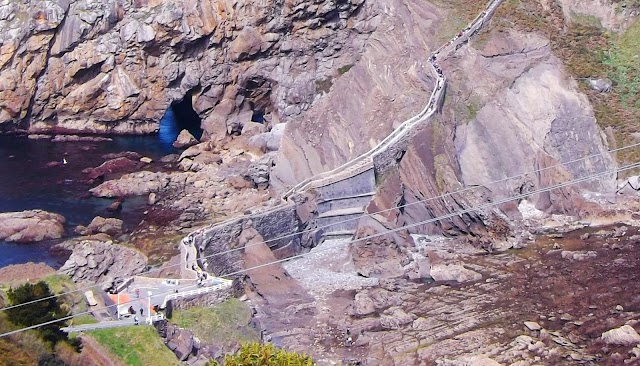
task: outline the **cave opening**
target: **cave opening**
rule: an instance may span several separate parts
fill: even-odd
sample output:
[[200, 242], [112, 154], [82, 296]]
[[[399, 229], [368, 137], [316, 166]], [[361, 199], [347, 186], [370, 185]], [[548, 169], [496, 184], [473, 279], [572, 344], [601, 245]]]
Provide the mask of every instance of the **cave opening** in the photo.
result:
[[193, 108], [193, 91], [188, 91], [181, 100], [172, 102], [160, 122], [160, 127], [158, 133], [158, 137], [163, 144], [172, 144], [182, 130], [186, 129], [198, 140], [202, 137], [203, 131], [201, 127], [201, 118]]
[[264, 124], [265, 122], [265, 115], [272, 112], [271, 100], [272, 82], [262, 77], [254, 77], [248, 80], [247, 80], [244, 86], [244, 96], [252, 113], [251, 120], [253, 122]]
[[264, 115], [265, 115], [264, 111], [254, 109], [252, 114], [251, 121], [254, 122], [264, 124]]

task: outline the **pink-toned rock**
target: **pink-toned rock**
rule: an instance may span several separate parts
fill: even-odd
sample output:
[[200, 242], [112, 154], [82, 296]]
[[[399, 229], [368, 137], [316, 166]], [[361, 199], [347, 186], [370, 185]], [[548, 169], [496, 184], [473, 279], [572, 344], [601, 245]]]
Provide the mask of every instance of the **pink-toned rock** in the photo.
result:
[[40, 241], [44, 240], [61, 238], [64, 234], [64, 228], [65, 218], [61, 215], [41, 210], [32, 210], [28, 211], [0, 213], [0, 239], [10, 242], [18, 242], [23, 243]]
[[90, 179], [94, 179], [105, 176], [105, 175], [120, 172], [126, 172], [131, 171], [135, 169], [137, 164], [133, 161], [125, 157], [119, 157], [105, 162], [99, 166], [94, 168], [88, 168], [82, 171], [87, 174]]
[[183, 129], [179, 134], [176, 139], [176, 140], [172, 145], [176, 148], [185, 148], [198, 144], [198, 140], [187, 130]]
[[122, 197], [138, 195], [147, 195], [152, 192], [158, 192], [169, 183], [169, 177], [167, 173], [157, 172], [142, 171], [125, 175], [119, 179], [107, 181], [89, 191], [96, 197]]
[[102, 233], [112, 236], [120, 234], [123, 232], [123, 221], [119, 219], [115, 218], [104, 218], [100, 216], [96, 216], [87, 227], [82, 226], [78, 226], [75, 231], [81, 235], [89, 235], [93, 234]]

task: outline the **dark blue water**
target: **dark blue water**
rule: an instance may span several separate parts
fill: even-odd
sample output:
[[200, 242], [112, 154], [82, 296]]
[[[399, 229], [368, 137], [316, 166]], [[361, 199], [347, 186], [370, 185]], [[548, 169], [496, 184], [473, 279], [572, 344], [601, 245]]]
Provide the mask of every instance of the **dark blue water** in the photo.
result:
[[[178, 133], [163, 131], [159, 136], [131, 137], [114, 137], [112, 142], [62, 142], [56, 143], [46, 140], [30, 140], [25, 137], [9, 136], [0, 136], [0, 212], [22, 211], [32, 209], [41, 209], [61, 214], [67, 219], [67, 236], [72, 235], [74, 227], [80, 224], [87, 225], [95, 216], [116, 217], [123, 220], [126, 228], [133, 228], [140, 222], [147, 197], [129, 198], [124, 201], [122, 212], [113, 213], [106, 209], [114, 200], [91, 197], [87, 195], [88, 190], [98, 184], [90, 185], [86, 183], [87, 176], [81, 172], [85, 168], [98, 166], [106, 160], [101, 155], [126, 151], [134, 151], [156, 160], [165, 155], [177, 152], [171, 145]], [[33, 244], [13, 244], [0, 241], [0, 267], [12, 264], [34, 261], [42, 261], [57, 267], [61, 259], [53, 257], [48, 253], [48, 249], [55, 241]], [[47, 167], [47, 163], [54, 161], [62, 161], [63, 157], [67, 161], [66, 165]]]
[[[64, 142], [54, 143], [48, 140], [31, 140], [25, 137], [11, 136], [0, 136], [0, 212], [7, 212], [40, 209], [61, 214], [67, 219], [66, 228], [68, 237], [73, 236], [73, 229], [78, 225], [87, 225], [95, 216], [116, 217], [123, 220], [126, 229], [135, 228], [145, 216], [141, 213], [146, 209], [146, 197], [126, 198], [120, 212], [111, 212], [106, 209], [114, 200], [96, 198], [88, 195], [88, 190], [98, 184], [88, 185], [83, 169], [100, 165], [106, 160], [102, 155], [127, 151], [133, 151], [156, 160], [168, 154], [179, 153], [172, 145], [181, 130], [186, 128], [197, 138], [201, 138], [200, 119], [191, 107], [190, 97], [169, 108], [161, 121], [158, 134], [151, 136], [115, 136], [111, 142]], [[29, 244], [14, 244], [0, 241], [0, 268], [12, 264], [24, 263], [30, 261], [45, 262], [55, 267], [61, 265], [65, 258], [55, 257], [47, 250], [60, 240]], [[68, 164], [52, 167], [46, 165], [52, 162], [61, 162], [64, 158]]]
[[201, 125], [201, 121], [198, 115], [191, 107], [190, 102], [186, 96], [184, 101], [178, 103], [167, 109], [167, 110], [160, 122], [160, 127], [158, 135], [161, 144], [165, 147], [170, 147], [182, 129], [187, 129], [195, 138], [200, 139], [202, 135]]

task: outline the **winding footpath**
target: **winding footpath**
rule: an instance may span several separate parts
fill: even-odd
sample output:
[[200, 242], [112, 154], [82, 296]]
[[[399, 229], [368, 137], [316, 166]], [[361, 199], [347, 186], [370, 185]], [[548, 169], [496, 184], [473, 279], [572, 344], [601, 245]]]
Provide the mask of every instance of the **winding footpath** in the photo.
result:
[[[198, 244], [203, 242], [208, 231], [236, 223], [240, 220], [247, 219], [275, 212], [295, 200], [295, 197], [309, 191], [354, 177], [364, 172], [374, 169], [376, 158], [391, 153], [395, 150], [406, 148], [408, 139], [418, 126], [425, 122], [442, 108], [446, 87], [446, 79], [438, 62], [443, 60], [461, 47], [476, 33], [483, 27], [504, 0], [492, 0], [482, 12], [463, 30], [451, 40], [432, 53], [428, 60], [431, 70], [436, 79], [435, 85], [427, 104], [417, 115], [405, 121], [400, 125], [377, 145], [365, 153], [334, 169], [314, 176], [303, 181], [293, 187], [282, 196], [282, 203], [266, 210], [253, 214], [230, 219], [193, 232], [183, 239], [180, 246], [181, 252], [181, 265], [180, 269], [181, 277], [201, 281], [207, 280], [207, 285], [197, 287], [193, 284], [178, 286], [174, 293], [161, 292], [160, 308], [164, 308], [169, 300], [191, 297], [207, 293], [228, 289], [232, 284], [232, 280], [209, 276], [207, 272], [200, 267], [202, 261]], [[95, 324], [68, 327], [62, 328], [66, 332], [74, 332], [123, 326], [131, 326], [134, 322], [130, 319], [125, 320], [102, 322]], [[161, 313], [147, 317], [151, 323], [164, 318]], [[120, 291], [124, 292], [132, 285], [127, 284]], [[131, 282], [145, 279], [142, 277], [134, 277]], [[158, 281], [162, 281], [166, 283], [166, 279], [153, 279]]]
[[[492, 0], [487, 5], [484, 10], [464, 29], [430, 55], [428, 62], [432, 72], [436, 79], [435, 86], [425, 107], [415, 116], [403, 122], [377, 145], [368, 151], [338, 167], [332, 170], [321, 173], [302, 181], [283, 194], [281, 203], [268, 209], [248, 215], [233, 218], [214, 224], [189, 235], [200, 241], [204, 241], [208, 233], [218, 230], [224, 231], [232, 225], [237, 225], [239, 221], [261, 217], [274, 213], [286, 206], [295, 205], [296, 198], [311, 190], [323, 187], [352, 178], [362, 173], [376, 168], [376, 160], [384, 160], [385, 154], [390, 157], [394, 152], [406, 149], [409, 138], [416, 129], [441, 109], [444, 101], [447, 80], [438, 62], [446, 59], [465, 44], [470, 38], [484, 27], [504, 0]], [[184, 260], [187, 252], [183, 251], [182, 259], [184, 268], [193, 275], [194, 271], [189, 271], [189, 262]], [[202, 261], [201, 250], [194, 249], [192, 253], [198, 256], [197, 263]], [[196, 271], [201, 271], [196, 265]]]

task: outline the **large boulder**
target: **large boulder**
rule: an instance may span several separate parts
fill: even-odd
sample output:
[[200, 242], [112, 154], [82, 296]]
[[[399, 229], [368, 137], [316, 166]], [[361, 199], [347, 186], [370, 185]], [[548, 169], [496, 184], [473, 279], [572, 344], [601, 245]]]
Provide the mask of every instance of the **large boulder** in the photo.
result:
[[40, 241], [50, 239], [57, 239], [62, 237], [64, 233], [64, 228], [65, 218], [61, 215], [41, 210], [28, 210], [30, 211], [0, 213], [0, 240], [4, 240], [10, 242], [18, 242], [23, 243]]
[[172, 324], [167, 324], [166, 333], [165, 344], [176, 356], [181, 361], [186, 360], [190, 355], [196, 351], [196, 343], [192, 333], [188, 330], [184, 329]]
[[613, 345], [623, 345], [632, 346], [640, 344], [640, 336], [632, 326], [628, 325], [624, 325], [624, 326], [607, 331], [602, 334], [601, 338], [605, 343]]
[[351, 244], [350, 251], [356, 269], [359, 274], [367, 277], [382, 278], [400, 276], [405, 274], [405, 266], [411, 261], [407, 249], [412, 243], [407, 237], [406, 232], [401, 231], [397, 232], [389, 232], [396, 227], [388, 226], [378, 215], [360, 217], [355, 235], [356, 240]]
[[479, 273], [472, 270], [466, 268], [461, 265], [455, 264], [449, 264], [437, 263], [432, 265], [430, 273], [432, 278], [437, 281], [455, 281], [460, 283], [464, 282], [477, 281], [482, 279], [482, 275]]
[[120, 172], [126, 172], [134, 170], [137, 166], [137, 162], [134, 161], [126, 157], [117, 157], [117, 158], [109, 160], [105, 162], [99, 166], [94, 168], [88, 168], [82, 171], [87, 174], [89, 179], [94, 179], [105, 176], [105, 175]]
[[139, 195], [147, 195], [152, 192], [158, 192], [169, 183], [169, 178], [168, 173], [144, 171], [123, 175], [120, 179], [107, 181], [94, 188], [89, 190], [94, 196], [101, 197], [121, 197]]
[[179, 134], [176, 139], [173, 143], [174, 148], [185, 148], [198, 144], [198, 140], [187, 130], [183, 129]]
[[126, 278], [139, 273], [145, 270], [147, 263], [146, 257], [135, 249], [116, 244], [103, 235], [69, 240], [58, 245], [56, 247], [72, 251], [71, 255], [58, 272], [67, 275], [75, 282], [85, 285], [100, 283], [103, 289], [108, 290], [120, 279]]
[[119, 219], [115, 218], [104, 218], [100, 216], [96, 216], [87, 227], [79, 226], [75, 229], [77, 233], [83, 235], [89, 235], [93, 234], [102, 233], [113, 236], [123, 233], [123, 221]]

